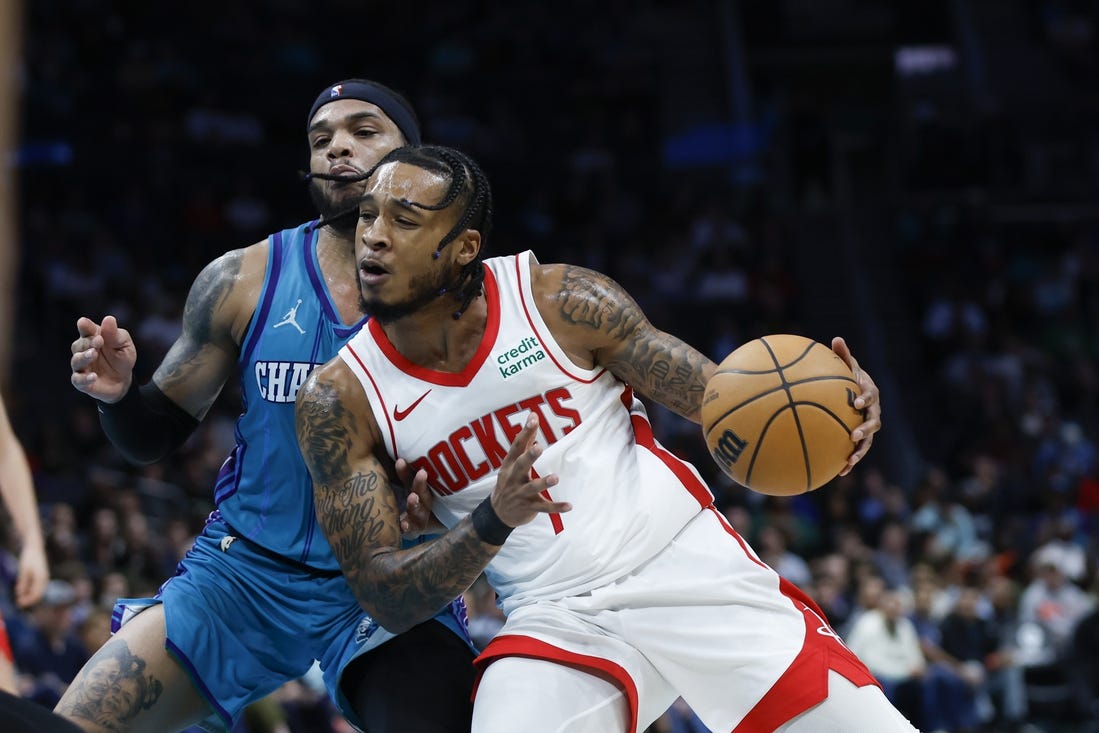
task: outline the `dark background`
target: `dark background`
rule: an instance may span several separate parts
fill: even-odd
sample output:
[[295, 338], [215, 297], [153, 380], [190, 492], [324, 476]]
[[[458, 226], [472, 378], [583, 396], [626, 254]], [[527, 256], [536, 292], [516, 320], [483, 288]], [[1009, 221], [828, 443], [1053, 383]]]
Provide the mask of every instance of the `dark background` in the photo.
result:
[[[853, 0], [708, 0], [629, 2], [386, 3], [364, 2], [169, 3], [35, 0], [25, 6], [20, 145], [13, 158], [20, 192], [20, 267], [8, 407], [34, 466], [55, 571], [102, 596], [110, 573], [123, 575], [129, 594], [156, 588], [211, 508], [212, 476], [229, 449], [239, 400], [233, 383], [188, 446], [156, 467], [128, 467], [101, 437], [91, 402], [69, 386], [67, 360], [76, 317], [115, 314], [136, 338], [141, 376], [146, 379], [176, 335], [186, 290], [202, 266], [221, 253], [313, 216], [298, 170], [306, 167], [305, 115], [315, 95], [331, 81], [356, 76], [372, 77], [406, 93], [420, 114], [425, 140], [464, 148], [480, 161], [495, 186], [498, 254], [533, 248], [543, 262], [570, 261], [612, 274], [638, 299], [653, 321], [719, 360], [739, 344], [766, 333], [795, 332], [824, 342], [842, 334], [882, 390], [884, 426], [867, 461], [853, 475], [797, 500], [768, 499], [736, 487], [715, 469], [694, 426], [654, 409], [660, 439], [703, 469], [724, 509], [754, 544], [765, 527], [781, 527], [784, 547], [810, 564], [810, 592], [825, 572], [818, 560], [839, 554], [851, 573], [838, 592], [853, 609], [863, 577], [884, 574], [878, 557], [887, 525], [903, 525], [905, 567], [929, 566], [946, 609], [960, 586], [981, 589], [992, 617], [991, 578], [1005, 578], [1021, 593], [1035, 581], [1034, 553], [1050, 544], [1085, 568], [1069, 582], [1094, 596], [1099, 490], [1095, 442], [1099, 433], [1099, 245], [1096, 3], [1067, 0], [936, 0], [894, 3]], [[1029, 717], [1050, 730], [1094, 717], [1066, 683], [1086, 678], [1067, 655], [1054, 660], [1054, 705]], [[886, 586], [909, 595], [915, 584], [904, 572]]]

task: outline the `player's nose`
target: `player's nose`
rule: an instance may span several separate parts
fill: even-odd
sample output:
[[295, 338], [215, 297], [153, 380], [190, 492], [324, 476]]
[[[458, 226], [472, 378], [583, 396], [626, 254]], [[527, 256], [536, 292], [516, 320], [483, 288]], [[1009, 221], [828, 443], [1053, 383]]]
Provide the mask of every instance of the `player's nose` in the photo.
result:
[[352, 143], [353, 138], [351, 134], [344, 130], [336, 130], [333, 134], [328, 146], [327, 155], [330, 159], [334, 159], [344, 157], [350, 157], [354, 151]]
[[360, 219], [359, 228], [359, 239], [362, 245], [369, 250], [375, 250], [388, 248], [390, 241], [386, 227], [381, 223], [381, 217], [375, 217], [367, 222]]

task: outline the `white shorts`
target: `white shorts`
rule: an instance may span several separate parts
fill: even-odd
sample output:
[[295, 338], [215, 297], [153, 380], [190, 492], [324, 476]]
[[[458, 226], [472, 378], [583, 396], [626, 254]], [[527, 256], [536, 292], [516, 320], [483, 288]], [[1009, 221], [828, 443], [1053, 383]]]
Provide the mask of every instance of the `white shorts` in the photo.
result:
[[[842, 642], [812, 601], [762, 562], [717, 511], [711, 508], [701, 511], [660, 554], [621, 580], [585, 594], [523, 606], [512, 612], [502, 630], [476, 661], [481, 670], [501, 657], [522, 657], [550, 661], [588, 672], [613, 683], [626, 702], [627, 733], [643, 730], [680, 695], [711, 730], [742, 732], [772, 731], [828, 698], [828, 670], [834, 670], [857, 687], [877, 684], [867, 669]], [[474, 730], [558, 730], [560, 722], [541, 717], [532, 728], [517, 725], [512, 709], [488, 689], [477, 689]], [[543, 701], [563, 697], [550, 682], [539, 693]], [[500, 675], [487, 675], [480, 680], [484, 686], [499, 684]], [[562, 701], [562, 717], [577, 712]]]

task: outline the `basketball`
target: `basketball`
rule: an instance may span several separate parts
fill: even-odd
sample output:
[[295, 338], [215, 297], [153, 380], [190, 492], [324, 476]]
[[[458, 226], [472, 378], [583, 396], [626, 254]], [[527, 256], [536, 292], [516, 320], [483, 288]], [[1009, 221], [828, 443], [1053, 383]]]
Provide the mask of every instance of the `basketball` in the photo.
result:
[[848, 365], [826, 345], [799, 335], [781, 334], [765, 336], [739, 346], [721, 362], [707, 384], [701, 409], [703, 433], [711, 455], [722, 470], [737, 483], [760, 493], [776, 496], [796, 495], [819, 488], [840, 473], [855, 447], [849, 433], [865, 420], [861, 411], [855, 409], [854, 400], [861, 392]]

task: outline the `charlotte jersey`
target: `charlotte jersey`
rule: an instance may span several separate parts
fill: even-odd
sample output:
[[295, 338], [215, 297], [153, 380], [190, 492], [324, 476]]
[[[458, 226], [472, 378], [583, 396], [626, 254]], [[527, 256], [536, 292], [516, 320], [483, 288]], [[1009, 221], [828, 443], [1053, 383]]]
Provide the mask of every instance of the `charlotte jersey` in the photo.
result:
[[236, 446], [222, 466], [216, 482], [214, 498], [221, 516], [242, 536], [289, 559], [322, 570], [338, 570], [338, 564], [315, 518], [311, 478], [298, 449], [294, 421], [295, 398], [300, 387], [313, 368], [333, 357], [367, 318], [351, 326], [343, 325], [323, 279], [316, 255], [316, 234], [305, 224], [269, 236], [270, 250], [262, 292], [241, 349], [239, 362], [244, 409], [235, 426]]
[[462, 373], [441, 373], [412, 364], [396, 351], [378, 324], [372, 321], [338, 353], [360, 379], [381, 430], [389, 454], [427, 471], [437, 517], [451, 527], [490, 494], [509, 445], [532, 411], [539, 416], [544, 452], [533, 466], [536, 474], [558, 473], [561, 482], [550, 490], [553, 500], [571, 502], [573, 510], [561, 515], [538, 515], [533, 521], [516, 529], [485, 571], [506, 612], [531, 601], [581, 593], [624, 576], [664, 547], [713, 497], [693, 467], [673, 456], [655, 440], [644, 409], [629, 387], [605, 369], [585, 370], [572, 363], [550, 333], [533, 302], [530, 280], [531, 253], [486, 260], [484, 289], [489, 314], [483, 339], [473, 359]]

